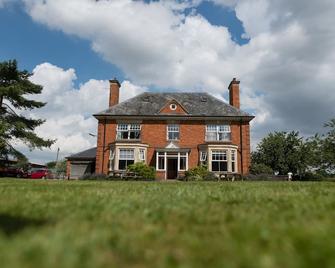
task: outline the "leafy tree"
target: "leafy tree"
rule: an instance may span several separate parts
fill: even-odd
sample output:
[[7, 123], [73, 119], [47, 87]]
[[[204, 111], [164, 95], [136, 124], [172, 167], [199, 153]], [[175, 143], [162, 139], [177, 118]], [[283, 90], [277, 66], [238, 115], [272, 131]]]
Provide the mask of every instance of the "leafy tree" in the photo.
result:
[[257, 151], [253, 153], [252, 158], [252, 165], [260, 164], [264, 165], [268, 167], [274, 171], [278, 171], [280, 174], [285, 175], [289, 172], [296, 174], [303, 174], [306, 170], [309, 165], [310, 161], [309, 153], [311, 150], [311, 145], [305, 142], [302, 137], [300, 137], [298, 132], [293, 131], [288, 133], [286, 132], [277, 132], [271, 133], [260, 142], [257, 148]]
[[322, 169], [326, 170], [333, 171], [335, 170], [335, 118], [333, 119], [332, 119], [327, 123], [323, 126], [330, 129], [326, 134], [322, 140], [321, 143], [321, 154], [322, 158], [320, 162], [321, 162], [321, 165]]
[[14, 140], [20, 140], [24, 143], [31, 149], [49, 147], [55, 142], [52, 140], [46, 139], [46, 140], [38, 136], [34, 133], [34, 129], [44, 123], [45, 120], [28, 118], [15, 112], [13, 108], [17, 110], [30, 110], [43, 107], [46, 103], [27, 99], [25, 95], [34, 94], [40, 94], [42, 90], [42, 87], [29, 81], [31, 74], [26, 71], [18, 71], [16, 59], [8, 61], [0, 62], [0, 158], [7, 158], [9, 154], [21, 159], [25, 159], [24, 155], [14, 148], [13, 143]]
[[50, 169], [54, 169], [56, 166], [57, 162], [56, 161], [53, 161], [46, 163], [46, 166]]

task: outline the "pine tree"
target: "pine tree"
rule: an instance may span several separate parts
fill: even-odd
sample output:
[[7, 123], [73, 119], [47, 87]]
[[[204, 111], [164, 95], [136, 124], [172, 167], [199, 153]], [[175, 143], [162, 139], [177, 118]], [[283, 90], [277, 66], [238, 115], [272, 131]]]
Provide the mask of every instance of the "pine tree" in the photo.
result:
[[26, 71], [18, 71], [16, 59], [8, 61], [0, 62], [0, 158], [6, 158], [11, 155], [19, 159], [25, 159], [25, 156], [12, 145], [14, 140], [20, 140], [31, 149], [40, 149], [51, 146], [54, 142], [54, 140], [44, 139], [38, 136], [34, 133], [34, 129], [44, 123], [45, 120], [28, 118], [22, 115], [20, 115], [14, 110], [30, 110], [43, 107], [46, 103], [27, 99], [25, 95], [40, 94], [43, 88], [29, 81], [31, 74]]

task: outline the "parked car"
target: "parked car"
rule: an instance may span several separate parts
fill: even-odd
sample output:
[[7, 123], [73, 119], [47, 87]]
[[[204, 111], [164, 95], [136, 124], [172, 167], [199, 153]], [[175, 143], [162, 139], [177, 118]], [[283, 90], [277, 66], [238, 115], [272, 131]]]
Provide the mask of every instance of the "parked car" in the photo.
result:
[[50, 178], [51, 174], [48, 169], [44, 168], [40, 168], [42, 169], [33, 169], [30, 171], [30, 175], [29, 177], [33, 179], [39, 179]]

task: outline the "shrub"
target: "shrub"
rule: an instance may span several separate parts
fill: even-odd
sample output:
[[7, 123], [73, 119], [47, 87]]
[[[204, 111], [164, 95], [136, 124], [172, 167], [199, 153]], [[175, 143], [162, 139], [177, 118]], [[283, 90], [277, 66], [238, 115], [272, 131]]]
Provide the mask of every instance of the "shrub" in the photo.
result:
[[185, 180], [190, 181], [197, 181], [208, 180], [212, 180], [213, 176], [215, 177], [215, 175], [208, 171], [208, 169], [206, 165], [202, 165], [195, 167], [185, 172]]
[[133, 172], [138, 176], [142, 177], [143, 179], [147, 179], [154, 180], [155, 178], [155, 169], [152, 167], [145, 164], [141, 162], [137, 162], [137, 163], [129, 165], [127, 168], [127, 171], [132, 172]]
[[259, 164], [255, 163], [256, 164], [252, 164], [250, 168], [250, 173], [255, 175], [260, 174], [269, 174], [267, 175], [273, 174], [273, 172], [272, 168], [262, 163]]

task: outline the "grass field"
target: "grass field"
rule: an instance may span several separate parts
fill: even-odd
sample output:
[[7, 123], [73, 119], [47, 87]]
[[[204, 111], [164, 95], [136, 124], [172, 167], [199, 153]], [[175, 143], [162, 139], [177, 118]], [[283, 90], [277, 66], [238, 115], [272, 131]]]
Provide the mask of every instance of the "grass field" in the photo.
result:
[[65, 181], [41, 181], [6, 179], [0, 179], [0, 266], [14, 268], [29, 267], [188, 267], [192, 268], [203, 267], [335, 267], [335, 183], [328, 182], [250, 182], [198, 183], [121, 182]]

